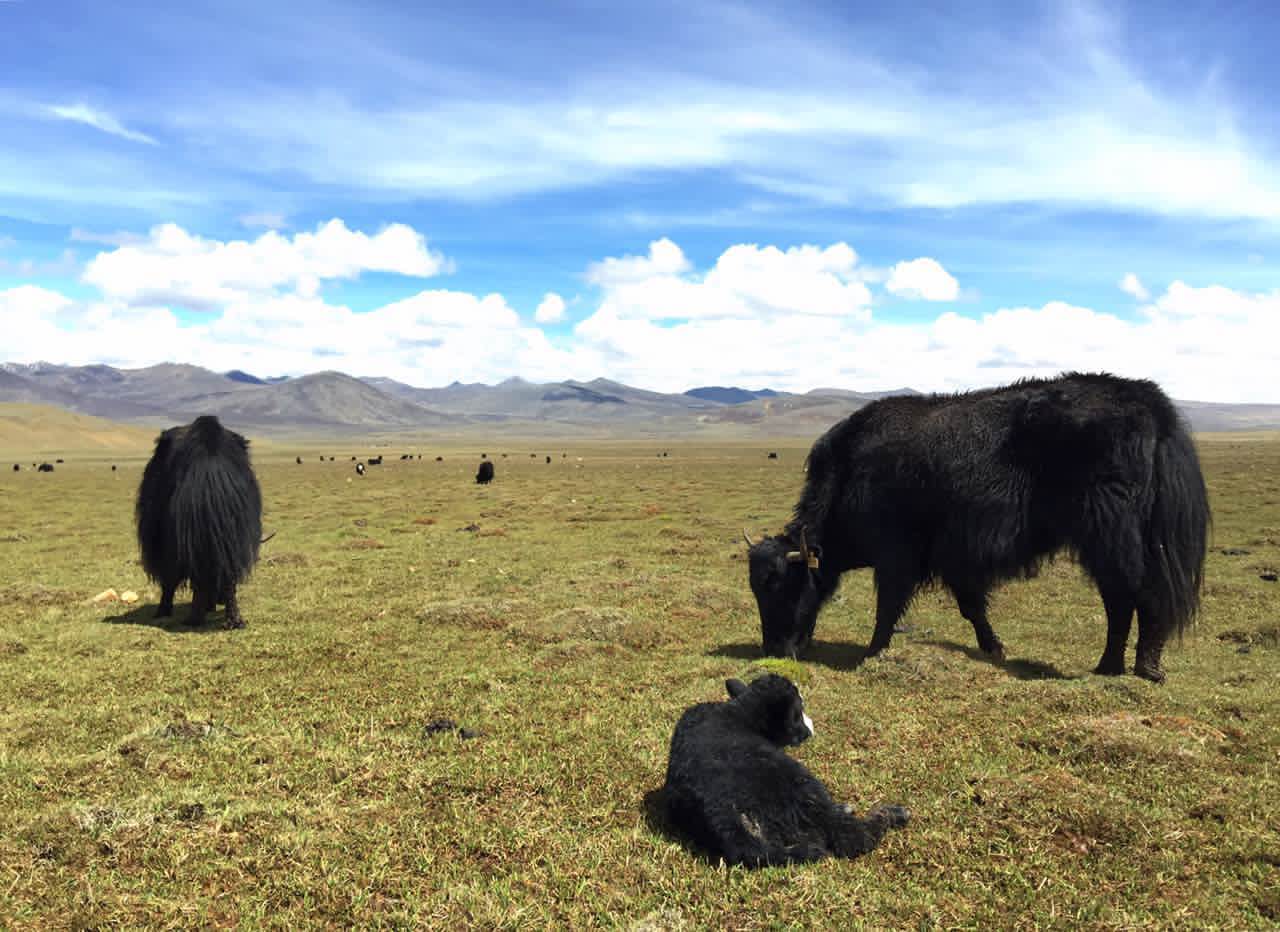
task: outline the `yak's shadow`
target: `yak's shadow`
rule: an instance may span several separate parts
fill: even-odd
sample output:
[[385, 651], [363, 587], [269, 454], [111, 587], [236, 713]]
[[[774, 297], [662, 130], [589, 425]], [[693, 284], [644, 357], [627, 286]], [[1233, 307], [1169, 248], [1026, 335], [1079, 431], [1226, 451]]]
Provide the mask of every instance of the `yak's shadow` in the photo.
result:
[[[839, 670], [852, 670], [860, 666], [866, 658], [866, 646], [842, 642], [833, 642], [813, 640], [799, 658], [799, 662], [812, 663]], [[734, 643], [717, 646], [708, 652], [708, 656], [728, 657], [741, 660], [756, 660], [765, 658], [758, 643]]]
[[[925, 644], [964, 654], [973, 659], [1000, 667], [1013, 677], [1021, 680], [1078, 679], [1082, 677], [1066, 675], [1053, 665], [1033, 660], [995, 658], [985, 653], [975, 646], [962, 645], [951, 641], [930, 638], [916, 639], [916, 643]], [[803, 663], [813, 663], [833, 669], [845, 671], [857, 669], [867, 660], [867, 647], [857, 644], [814, 640], [798, 659]], [[717, 646], [707, 653], [711, 656], [728, 657], [741, 660], [758, 660], [765, 656], [757, 643], [734, 643]]]
[[227, 630], [224, 626], [224, 616], [221, 611], [208, 613], [204, 624], [192, 626], [188, 622], [189, 607], [185, 605], [177, 605], [172, 616], [161, 618], [156, 617], [156, 603], [138, 606], [122, 614], [104, 617], [102, 623], [116, 625], [133, 625], [154, 628], [172, 634], [210, 634]]
[[673, 826], [669, 820], [665, 802], [665, 787], [659, 787], [644, 794], [641, 808], [645, 825], [651, 833], [681, 846], [690, 856], [709, 864], [713, 863], [708, 854], [696, 845], [691, 838]]
[[964, 654], [974, 660], [981, 661], [999, 667], [1015, 678], [1022, 680], [1039, 680], [1052, 679], [1063, 680], [1082, 679], [1081, 675], [1066, 675], [1054, 665], [1035, 660], [999, 658], [991, 656], [975, 646], [961, 644], [951, 641], [936, 639], [923, 639], [918, 642]]

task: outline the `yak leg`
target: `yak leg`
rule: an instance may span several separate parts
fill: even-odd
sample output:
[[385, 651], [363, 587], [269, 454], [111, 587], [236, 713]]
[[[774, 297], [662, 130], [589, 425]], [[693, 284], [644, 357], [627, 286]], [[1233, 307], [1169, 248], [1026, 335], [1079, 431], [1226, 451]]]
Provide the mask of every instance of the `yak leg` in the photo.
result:
[[224, 596], [223, 601], [225, 604], [225, 619], [224, 626], [229, 629], [240, 628], [245, 627], [245, 622], [240, 613], [236, 594], [236, 590], [233, 585]]
[[187, 624], [193, 627], [200, 626], [205, 623], [207, 613], [213, 606], [209, 603], [203, 590], [193, 588], [193, 595]]
[[985, 653], [997, 659], [1003, 659], [1005, 655], [1003, 644], [993, 630], [987, 618], [987, 603], [988, 595], [985, 590], [951, 586], [959, 609], [963, 617], [970, 622], [975, 632], [979, 648]]
[[[1106, 646], [1103, 654], [1094, 672], [1103, 675], [1122, 675], [1125, 671], [1125, 653], [1135, 606], [1133, 597], [1126, 590], [1110, 589], [1101, 590], [1108, 622]], [[1156, 659], [1158, 668], [1159, 651], [1157, 650]]]
[[896, 626], [906, 609], [916, 586], [913, 581], [905, 581], [877, 570], [875, 577], [877, 601], [875, 629], [866, 656], [870, 658], [889, 646]]
[[156, 610], [155, 617], [160, 618], [172, 617], [173, 613], [173, 604], [177, 586], [178, 585], [166, 582], [162, 584], [162, 593], [160, 602]]
[[1161, 663], [1162, 652], [1167, 638], [1167, 631], [1159, 615], [1148, 606], [1139, 604], [1137, 612], [1138, 620], [1138, 637], [1135, 667], [1134, 671], [1136, 675], [1158, 683], [1164, 681], [1165, 677]]

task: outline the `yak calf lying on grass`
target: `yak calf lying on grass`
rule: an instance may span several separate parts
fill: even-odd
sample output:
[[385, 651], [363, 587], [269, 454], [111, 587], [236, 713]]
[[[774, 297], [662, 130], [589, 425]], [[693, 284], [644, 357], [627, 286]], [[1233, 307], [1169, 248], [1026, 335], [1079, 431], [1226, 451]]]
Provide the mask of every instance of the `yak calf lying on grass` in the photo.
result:
[[864, 820], [833, 800], [821, 782], [781, 749], [804, 742], [814, 731], [797, 688], [786, 677], [770, 674], [755, 679], [749, 687], [735, 678], [726, 681], [730, 702], [698, 704], [683, 712], [672, 739], [664, 793], [669, 823], [712, 857], [751, 867], [815, 861], [830, 856], [852, 858], [876, 848], [887, 830], [907, 824], [909, 812], [901, 806], [877, 806]]
[[189, 623], [199, 625], [218, 602], [226, 605], [226, 627], [243, 627], [236, 597], [236, 586], [247, 576], [257, 560], [261, 536], [261, 493], [249, 461], [247, 441], [241, 435], [225, 429], [214, 416], [201, 416], [191, 424], [168, 429], [159, 436], [153, 456], [145, 468], [137, 499], [138, 536], [144, 570], [163, 590], [156, 617], [172, 616], [175, 591], [188, 580], [193, 591]]

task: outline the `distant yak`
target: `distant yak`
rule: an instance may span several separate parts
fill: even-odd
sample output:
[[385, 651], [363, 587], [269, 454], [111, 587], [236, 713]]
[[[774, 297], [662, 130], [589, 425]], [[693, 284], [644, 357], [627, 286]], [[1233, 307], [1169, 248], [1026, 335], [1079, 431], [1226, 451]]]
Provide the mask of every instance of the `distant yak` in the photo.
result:
[[767, 458], [773, 460], [779, 459], [777, 452], [769, 452]]
[[15, 463], [14, 465], [13, 463], [13, 471], [15, 472], [19, 472], [21, 467], [20, 466], [20, 465]]
[[476, 477], [477, 484], [487, 484], [493, 480], [494, 476], [494, 467], [492, 461], [485, 460], [480, 463]]
[[380, 455], [376, 457], [371, 457], [367, 458], [367, 465], [381, 465], [382, 463], [383, 457]]
[[1045, 561], [1064, 549], [1074, 555], [1100, 591], [1108, 622], [1106, 646], [1095, 672], [1108, 675], [1125, 673], [1125, 650], [1135, 608], [1139, 622], [1135, 674], [1162, 681], [1161, 653], [1170, 635], [1185, 630], [1198, 609], [1210, 516], [1205, 485], [1194, 444], [1171, 401], [1154, 383], [1102, 374], [1071, 373], [1052, 379], [1027, 379], [1006, 387], [960, 394], [885, 398], [866, 405], [819, 437], [810, 451], [804, 487], [785, 533], [750, 545], [749, 578], [760, 611], [764, 650], [772, 655], [795, 655], [811, 641], [818, 613], [848, 569], [872, 567], [876, 586], [876, 620], [868, 656], [887, 648], [897, 623], [919, 588], [936, 580], [952, 592], [982, 651], [998, 659], [1005, 649], [986, 618], [989, 593], [1000, 581], [1033, 575]]
[[444, 458], [443, 457], [443, 456], [438, 455], [434, 458], [436, 462], [442, 462]]
[[112, 464], [111, 469], [112, 473], [117, 471], [117, 466], [116, 464]]
[[162, 594], [156, 617], [171, 617], [176, 589], [189, 581], [193, 595], [188, 623], [198, 626], [218, 603], [225, 604], [227, 628], [243, 627], [235, 590], [256, 564], [261, 538], [261, 494], [248, 456], [248, 443], [244, 437], [223, 427], [214, 416], [201, 416], [189, 425], [171, 428], [161, 433], [142, 477], [136, 507], [138, 537], [144, 568], [150, 578], [161, 586]]
[[356, 469], [357, 474], [363, 476], [365, 473], [365, 464], [357, 462]]
[[37, 468], [37, 472], [54, 473], [54, 466], [47, 462], [41, 462]]
[[64, 460], [62, 458], [58, 458], [54, 461], [58, 464], [63, 464]]
[[815, 732], [794, 683], [775, 673], [756, 678], [749, 686], [734, 678], [725, 682], [731, 701], [693, 705], [682, 714], [671, 741], [663, 798], [670, 826], [711, 857], [751, 868], [816, 861], [830, 856], [852, 858], [875, 849], [888, 830], [906, 825], [910, 813], [902, 806], [878, 806], [861, 819], [848, 806], [836, 802], [819, 779], [782, 749], [808, 740]]
[[301, 457], [297, 455], [296, 460], [296, 464], [301, 465], [303, 461]]
[[552, 458], [549, 454], [546, 457], [546, 463], [549, 464], [552, 462]]

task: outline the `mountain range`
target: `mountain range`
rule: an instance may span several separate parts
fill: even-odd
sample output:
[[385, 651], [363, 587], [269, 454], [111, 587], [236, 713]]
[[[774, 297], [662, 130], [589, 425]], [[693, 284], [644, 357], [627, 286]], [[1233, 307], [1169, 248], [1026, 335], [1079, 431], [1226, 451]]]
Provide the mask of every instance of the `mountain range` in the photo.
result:
[[[421, 388], [383, 377], [356, 378], [340, 372], [324, 372], [293, 378], [263, 378], [237, 370], [222, 374], [196, 366], [169, 363], [131, 370], [102, 365], [68, 366], [43, 363], [0, 363], [0, 401], [54, 405], [76, 413], [151, 426], [173, 424], [206, 413], [216, 414], [232, 426], [268, 433], [330, 432], [353, 433], [466, 428], [471, 425], [506, 424], [538, 431], [676, 433], [727, 424], [777, 434], [815, 434], [869, 401], [892, 394], [915, 394], [910, 388], [866, 393], [823, 387], [802, 394], [711, 385], [676, 394], [648, 391], [605, 379], [535, 383], [514, 376], [495, 385], [456, 382], [440, 388]], [[1195, 430], [1280, 429], [1280, 405], [1236, 405], [1179, 401]]]

